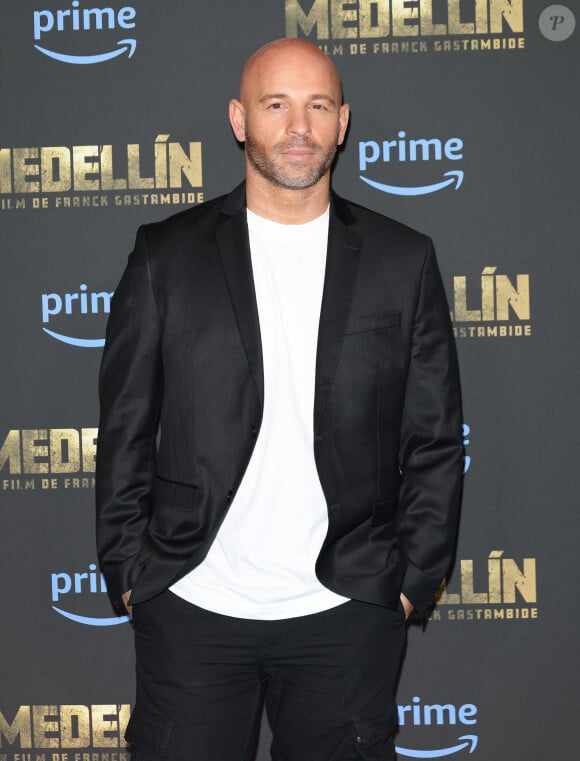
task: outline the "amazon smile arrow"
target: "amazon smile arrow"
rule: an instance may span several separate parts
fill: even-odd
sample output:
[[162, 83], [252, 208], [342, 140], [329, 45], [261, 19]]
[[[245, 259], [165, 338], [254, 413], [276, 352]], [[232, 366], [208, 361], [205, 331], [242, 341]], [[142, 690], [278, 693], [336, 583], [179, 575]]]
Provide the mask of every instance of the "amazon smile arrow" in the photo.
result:
[[38, 45], [33, 45], [37, 50], [50, 58], [66, 63], [86, 65], [100, 63], [117, 57], [122, 55], [128, 51], [128, 58], [132, 57], [135, 51], [137, 43], [135, 39], [125, 39], [118, 42], [119, 49], [95, 55], [69, 55], [48, 50]]
[[127, 615], [124, 615], [106, 618], [89, 617], [77, 615], [63, 610], [55, 606], [52, 606], [53, 610], [68, 619], [82, 624], [101, 627], [123, 624], [129, 622], [131, 618]]
[[463, 183], [464, 172], [460, 170], [447, 171], [443, 176], [448, 178], [437, 183], [430, 185], [414, 187], [403, 187], [384, 184], [374, 181], [360, 175], [360, 179], [371, 186], [383, 192], [396, 195], [405, 196], [418, 196], [433, 193], [445, 188], [455, 183], [455, 190], [459, 189]]
[[416, 750], [396, 747], [396, 752], [401, 756], [405, 756], [411, 758], [427, 759], [436, 758], [440, 758], [455, 754], [469, 747], [469, 754], [473, 753], [477, 746], [478, 738], [476, 735], [467, 735], [457, 738], [466, 742], [464, 742], [454, 746], [446, 748], [430, 750]]

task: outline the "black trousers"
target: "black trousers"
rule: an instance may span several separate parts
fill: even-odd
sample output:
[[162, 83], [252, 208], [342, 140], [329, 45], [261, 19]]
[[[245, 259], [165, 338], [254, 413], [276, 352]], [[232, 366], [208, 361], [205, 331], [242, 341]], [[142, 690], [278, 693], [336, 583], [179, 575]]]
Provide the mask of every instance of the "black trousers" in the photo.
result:
[[137, 694], [135, 708], [125, 736], [132, 746], [132, 761], [250, 761], [255, 755], [263, 701], [273, 734], [272, 761], [392, 761], [395, 757], [393, 736], [396, 725], [395, 683], [406, 634], [403, 608], [395, 611], [353, 600], [328, 611], [301, 617], [272, 621], [247, 620], [218, 615], [185, 602], [169, 591], [133, 608], [137, 663]]

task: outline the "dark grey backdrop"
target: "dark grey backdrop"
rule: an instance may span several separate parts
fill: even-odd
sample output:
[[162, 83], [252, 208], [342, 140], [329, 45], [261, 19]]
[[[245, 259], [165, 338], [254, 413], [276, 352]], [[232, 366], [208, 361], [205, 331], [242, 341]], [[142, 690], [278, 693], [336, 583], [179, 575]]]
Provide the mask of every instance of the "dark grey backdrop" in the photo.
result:
[[[346, 149], [341, 152], [334, 177], [338, 192], [434, 236], [455, 322], [464, 389], [467, 456], [463, 518], [454, 573], [427, 626], [412, 625], [399, 694], [402, 720], [397, 742], [401, 758], [464, 758], [533, 761], [575, 758], [579, 668], [578, 627], [577, 393], [578, 386], [577, 137], [580, 131], [577, 33], [555, 42], [572, 28], [572, 8], [533, 0], [487, 3], [505, 11], [502, 24], [488, 34], [482, 9], [477, 33], [473, 33], [474, 0], [359, 3], [259, 0], [252, 3], [110, 2], [99, 29], [81, 14], [93, 4], [23, 0], [0, 11], [0, 223], [2, 227], [2, 407], [0, 411], [2, 622], [0, 717], [0, 761], [124, 761], [121, 732], [134, 691], [130, 625], [107, 622], [113, 615], [94, 568], [93, 505], [94, 436], [97, 423], [96, 379], [101, 349], [67, 344], [70, 338], [97, 341], [103, 336], [107, 313], [101, 296], [92, 306], [91, 294], [114, 291], [138, 225], [183, 209], [186, 203], [223, 194], [242, 178], [243, 158], [226, 121], [226, 109], [245, 57], [266, 40], [303, 31], [317, 14], [310, 38], [334, 54], [353, 113]], [[202, 178], [191, 169], [168, 188], [103, 189], [111, 150], [115, 180], [128, 180], [128, 153], [140, 152], [139, 176], [153, 178], [156, 136], [168, 134], [174, 156], [192, 156], [200, 141]], [[433, 143], [427, 161], [400, 161], [397, 149], [359, 171], [359, 143], [395, 141], [402, 130], [406, 139], [462, 140], [454, 158], [435, 158]], [[361, 175], [381, 184], [407, 189], [444, 183], [450, 170], [463, 172], [463, 184], [420, 195], [388, 194], [361, 181]], [[358, 38], [357, 17], [368, 6], [373, 20], [392, 11], [392, 28], [367, 39]], [[77, 151], [77, 181], [95, 181], [95, 190], [65, 189], [72, 146], [97, 146]], [[124, 46], [122, 54], [99, 63], [64, 62], [50, 56], [110, 55]], [[440, 26], [437, 37], [427, 33], [429, 9]], [[264, 728], [258, 761], [267, 759], [268, 729]], [[512, 305], [502, 312], [503, 294], [511, 290]]]

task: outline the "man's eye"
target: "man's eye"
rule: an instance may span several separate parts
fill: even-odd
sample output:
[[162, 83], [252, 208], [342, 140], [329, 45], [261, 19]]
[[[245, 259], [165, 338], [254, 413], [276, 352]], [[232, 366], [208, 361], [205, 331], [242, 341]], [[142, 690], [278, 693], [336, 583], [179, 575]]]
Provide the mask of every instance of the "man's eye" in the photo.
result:
[[317, 110], [323, 110], [321, 111], [327, 110], [327, 108], [326, 104], [320, 103], [313, 103], [311, 106], [312, 109]]
[[269, 108], [274, 110], [278, 110], [282, 108], [283, 108], [284, 104], [280, 102], [275, 102], [270, 104]]

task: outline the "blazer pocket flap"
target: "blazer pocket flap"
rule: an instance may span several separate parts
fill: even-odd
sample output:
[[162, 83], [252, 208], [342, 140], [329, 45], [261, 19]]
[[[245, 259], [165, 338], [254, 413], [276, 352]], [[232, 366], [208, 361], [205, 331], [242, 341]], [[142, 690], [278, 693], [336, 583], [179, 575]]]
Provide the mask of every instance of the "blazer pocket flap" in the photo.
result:
[[189, 511], [192, 510], [195, 504], [198, 492], [197, 485], [181, 483], [168, 480], [157, 476], [155, 480], [154, 493], [154, 501], [155, 507], [164, 506], [172, 507], [176, 509]]
[[398, 503], [398, 499], [397, 495], [392, 497], [378, 502], [374, 505], [371, 523], [374, 526], [388, 523], [394, 519]]
[[369, 332], [377, 332], [394, 328], [399, 328], [401, 325], [401, 311], [393, 312], [379, 312], [368, 314], [351, 315], [347, 328], [346, 335]]

